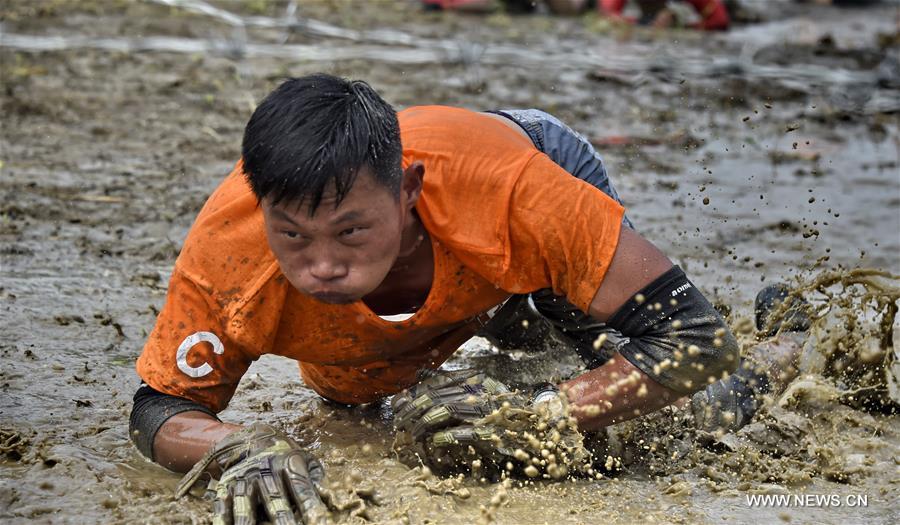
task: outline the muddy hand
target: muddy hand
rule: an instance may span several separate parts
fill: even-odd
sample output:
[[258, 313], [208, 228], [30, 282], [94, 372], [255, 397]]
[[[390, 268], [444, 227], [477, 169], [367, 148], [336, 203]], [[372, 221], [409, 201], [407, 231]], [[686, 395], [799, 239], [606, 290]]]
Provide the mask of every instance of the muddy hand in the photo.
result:
[[[532, 395], [504, 399], [499, 407], [487, 415], [477, 420], [439, 430], [426, 439], [425, 448], [442, 463], [470, 464], [475, 454], [482, 460], [471, 464], [481, 466], [487, 471], [504, 468], [511, 474], [520, 473], [530, 477], [538, 476], [543, 470], [549, 478], [559, 479], [570, 471], [567, 465], [580, 462], [585, 453], [581, 447], [582, 437], [567, 416], [567, 404], [565, 398], [554, 385], [545, 384], [532, 389]], [[473, 466], [472, 473], [478, 475]]]
[[395, 395], [391, 402], [394, 415], [395, 428], [408, 433], [417, 440], [440, 429], [474, 421], [488, 415], [501, 406], [504, 401], [521, 405], [525, 400], [502, 383], [481, 373], [471, 370], [441, 372]]
[[503, 436], [507, 434], [507, 430], [520, 430], [525, 429], [542, 430], [546, 427], [554, 426], [565, 416], [566, 404], [564, 397], [555, 386], [548, 383], [533, 387], [529, 397], [519, 394], [496, 395], [487, 390], [483, 396], [487, 399], [480, 400], [481, 413], [487, 408], [493, 409], [479, 417], [464, 419], [461, 424], [435, 431], [429, 438], [431, 447], [448, 447], [456, 445], [472, 446], [476, 449], [498, 451], [502, 454], [511, 455], [511, 450], [504, 446]]
[[[543, 385], [528, 395], [510, 391], [503, 383], [474, 371], [462, 371], [433, 377], [399, 394], [392, 400], [399, 444], [408, 439], [417, 447], [419, 458], [442, 470], [471, 467], [472, 474], [477, 476], [476, 465], [495, 472], [512, 462], [528, 476], [537, 475], [537, 468], [528, 469], [527, 461], [545, 449], [561, 447], [559, 460], [566, 451], [566, 458], [575, 458], [575, 449], [580, 447], [580, 434], [569, 427], [564, 398], [553, 385]], [[560, 464], [547, 469], [550, 477], [559, 478], [568, 470]], [[567, 434], [573, 434], [578, 442], [569, 447]], [[551, 438], [552, 446], [546, 443]]]
[[270, 426], [257, 423], [226, 437], [186, 474], [176, 490], [176, 497], [184, 496], [210, 466], [215, 465], [223, 472], [215, 484], [215, 499], [213, 503], [213, 524], [218, 525], [256, 523], [258, 519], [266, 519], [277, 525], [326, 523], [328, 511], [320, 496], [320, 489], [324, 476], [324, 471], [320, 463], [288, 436]]

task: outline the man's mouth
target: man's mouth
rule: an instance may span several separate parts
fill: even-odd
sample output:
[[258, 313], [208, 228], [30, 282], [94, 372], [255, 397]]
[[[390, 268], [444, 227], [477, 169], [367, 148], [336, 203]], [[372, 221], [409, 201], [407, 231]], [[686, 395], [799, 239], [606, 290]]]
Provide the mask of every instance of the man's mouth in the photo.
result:
[[348, 294], [330, 291], [323, 291], [319, 292], [313, 292], [309, 294], [319, 301], [331, 304], [347, 304], [355, 302], [356, 298]]

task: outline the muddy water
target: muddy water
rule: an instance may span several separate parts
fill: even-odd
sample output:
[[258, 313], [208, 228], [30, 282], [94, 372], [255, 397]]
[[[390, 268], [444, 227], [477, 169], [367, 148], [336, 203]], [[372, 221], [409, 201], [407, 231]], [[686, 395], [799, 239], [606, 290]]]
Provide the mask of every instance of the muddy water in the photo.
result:
[[[638, 228], [681, 265], [708, 294], [731, 308], [734, 327], [746, 326], [754, 294], [763, 282], [811, 278], [821, 271], [865, 266], [900, 275], [900, 150], [897, 4], [855, 10], [773, 3], [761, 23], [721, 35], [621, 31], [596, 20], [494, 15], [484, 18], [423, 14], [405, 4], [304, 3], [289, 16], [288, 2], [216, 3], [164, 1], [0, 2], [0, 75], [3, 118], [0, 149], [0, 520], [62, 523], [203, 522], [209, 518], [204, 501], [170, 499], [178, 477], [147, 462], [131, 447], [126, 434], [130, 397], [138, 383], [132, 366], [163, 299], [169, 272], [194, 215], [237, 157], [242, 128], [256, 102], [285, 76], [322, 70], [368, 80], [398, 107], [435, 102], [479, 109], [534, 106], [548, 109], [596, 142]], [[674, 410], [614, 430], [624, 468], [598, 480], [520, 486], [437, 479], [402, 465], [391, 456], [390, 413], [381, 405], [349, 410], [324, 404], [298, 380], [295, 363], [266, 357], [253, 366], [223, 418], [236, 423], [263, 420], [283, 425], [324, 459], [332, 477], [375, 490], [379, 504], [366, 510], [370, 520], [383, 523], [634, 523], [790, 522], [795, 523], [896, 523], [898, 435], [897, 415], [850, 400], [847, 391], [861, 388], [833, 368], [808, 369], [785, 398], [774, 400], [751, 426], [732, 436], [697, 436]], [[504, 377], [574, 373], [577, 362], [563, 347], [540, 353], [497, 353], [478, 340], [467, 345], [455, 364], [476, 363]], [[829, 494], [868, 497], [868, 506], [750, 507], [746, 497], [761, 494]], [[857, 303], [865, 328], [881, 319]], [[888, 343], [865, 337], [884, 353]]]

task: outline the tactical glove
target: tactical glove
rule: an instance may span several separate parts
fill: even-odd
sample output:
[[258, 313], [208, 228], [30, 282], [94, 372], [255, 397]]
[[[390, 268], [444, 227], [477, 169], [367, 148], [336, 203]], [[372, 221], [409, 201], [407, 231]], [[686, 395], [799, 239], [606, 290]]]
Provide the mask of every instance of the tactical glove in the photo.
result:
[[[398, 432], [395, 448], [403, 459], [423, 461], [439, 471], [469, 470], [474, 476], [495, 475], [502, 470], [534, 477], [544, 473], [543, 477], [561, 478], [567, 474], [571, 466], [583, 463], [587, 456], [573, 419], [568, 417], [565, 397], [553, 385], [544, 385], [527, 394], [511, 390], [500, 382], [473, 369], [449, 372], [440, 372], [396, 395], [391, 401]], [[412, 458], [406, 452], [410, 449], [414, 452]]]
[[261, 514], [276, 525], [326, 523], [328, 511], [320, 496], [320, 489], [324, 476], [322, 465], [285, 434], [268, 425], [256, 423], [226, 437], [218, 443], [183, 477], [176, 490], [176, 498], [183, 497], [212, 464], [223, 472], [214, 484], [213, 523], [217, 525], [257, 523], [258, 504], [264, 509]]

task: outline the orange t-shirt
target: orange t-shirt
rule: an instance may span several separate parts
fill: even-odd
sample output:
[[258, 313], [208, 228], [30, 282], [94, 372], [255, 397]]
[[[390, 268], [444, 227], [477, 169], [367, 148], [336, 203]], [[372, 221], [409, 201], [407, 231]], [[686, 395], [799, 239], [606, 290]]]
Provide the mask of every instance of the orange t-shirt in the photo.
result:
[[483, 314], [511, 295], [549, 287], [586, 311], [604, 276], [616, 248], [624, 208], [599, 190], [564, 171], [513, 129], [484, 114], [456, 108], [433, 106], [411, 108], [399, 113], [404, 167], [417, 160], [425, 165], [424, 187], [416, 209], [433, 243], [435, 271], [431, 291], [423, 307], [406, 321], [394, 322], [380, 318], [361, 301], [346, 305], [324, 304], [295, 290], [285, 279], [266, 241], [262, 213], [239, 164], [207, 201], [189, 233], [171, 276], [166, 303], [136, 365], [142, 379], [157, 391], [191, 399], [217, 412], [224, 409], [251, 362], [267, 352], [298, 360], [304, 382], [324, 397], [344, 403], [365, 403], [397, 392], [415, 382], [418, 370], [437, 367], [482, 326]]

